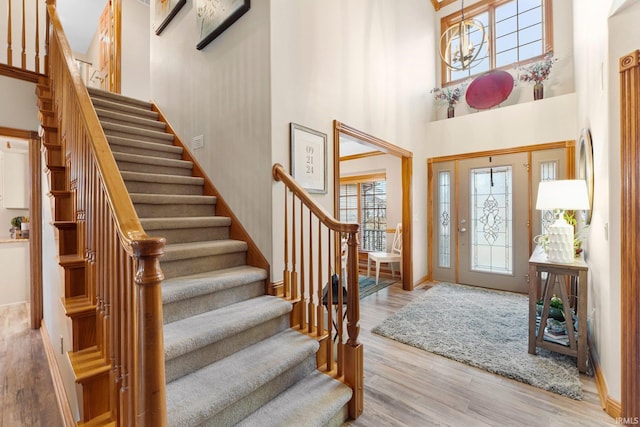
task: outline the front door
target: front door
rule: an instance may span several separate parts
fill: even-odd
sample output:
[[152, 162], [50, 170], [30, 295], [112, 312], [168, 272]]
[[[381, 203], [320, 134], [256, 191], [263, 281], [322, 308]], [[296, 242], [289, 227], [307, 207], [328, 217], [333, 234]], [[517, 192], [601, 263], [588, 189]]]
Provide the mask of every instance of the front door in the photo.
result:
[[528, 215], [529, 207], [528, 174], [528, 156], [526, 152], [506, 155], [474, 158], [460, 161], [458, 166], [459, 184], [457, 230], [459, 242], [458, 257], [460, 283], [524, 293], [528, 290], [526, 276], [528, 271], [529, 245]]
[[523, 293], [527, 292], [528, 259], [531, 251], [531, 236], [542, 233], [546, 212], [535, 211], [538, 181], [564, 178], [568, 175], [567, 164], [567, 147], [489, 155], [465, 155], [458, 159], [444, 159], [440, 161], [430, 161], [431, 212], [433, 236], [431, 252], [434, 254], [430, 268], [434, 280], [452, 282]]

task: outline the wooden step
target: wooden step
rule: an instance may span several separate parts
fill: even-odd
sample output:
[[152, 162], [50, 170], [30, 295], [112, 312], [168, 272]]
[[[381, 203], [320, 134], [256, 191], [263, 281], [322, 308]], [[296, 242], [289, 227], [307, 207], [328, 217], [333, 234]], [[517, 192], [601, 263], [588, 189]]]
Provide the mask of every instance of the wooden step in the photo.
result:
[[78, 422], [77, 425], [79, 427], [114, 427], [118, 424], [113, 420], [111, 412], [106, 412], [93, 418], [86, 422]]
[[72, 344], [72, 348], [74, 352], [80, 351], [97, 345], [96, 324], [96, 319], [97, 313], [95, 304], [88, 296], [82, 296], [67, 298], [61, 298], [65, 313], [72, 321], [73, 340]]
[[53, 210], [54, 216], [54, 221], [70, 221], [74, 219], [73, 214], [72, 193], [69, 191], [51, 190], [48, 195], [53, 198], [54, 202]]
[[46, 170], [49, 186], [49, 191], [64, 191], [66, 188], [66, 168], [63, 166], [57, 166], [47, 165]]
[[85, 259], [81, 256], [73, 254], [59, 256], [59, 265], [65, 269], [65, 297], [68, 298], [88, 295], [85, 280]]
[[59, 230], [58, 247], [58, 254], [59, 256], [76, 254], [78, 245], [77, 242], [77, 223], [74, 221], [56, 221], [52, 224]]
[[83, 350], [75, 352], [68, 352], [67, 355], [73, 371], [75, 381], [82, 386], [82, 419], [79, 421], [86, 423], [110, 411], [110, 406], [109, 377], [111, 366], [105, 359], [97, 345]]

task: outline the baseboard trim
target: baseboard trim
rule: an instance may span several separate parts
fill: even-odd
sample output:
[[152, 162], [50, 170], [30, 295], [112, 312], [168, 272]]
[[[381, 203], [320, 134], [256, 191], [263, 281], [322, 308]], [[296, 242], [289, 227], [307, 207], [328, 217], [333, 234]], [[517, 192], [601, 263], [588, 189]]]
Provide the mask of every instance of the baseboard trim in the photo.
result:
[[55, 393], [63, 423], [65, 427], [75, 427], [76, 423], [65, 392], [63, 380], [58, 366], [56, 362], [55, 351], [49, 336], [47, 330], [44, 320], [41, 323], [40, 330], [44, 348], [48, 363], [53, 383]]
[[605, 377], [600, 365], [598, 354], [593, 344], [593, 339], [589, 336], [588, 342], [590, 362], [593, 369], [595, 382], [602, 408], [607, 414], [616, 419], [621, 417], [622, 415], [621, 403], [613, 399], [609, 395]]

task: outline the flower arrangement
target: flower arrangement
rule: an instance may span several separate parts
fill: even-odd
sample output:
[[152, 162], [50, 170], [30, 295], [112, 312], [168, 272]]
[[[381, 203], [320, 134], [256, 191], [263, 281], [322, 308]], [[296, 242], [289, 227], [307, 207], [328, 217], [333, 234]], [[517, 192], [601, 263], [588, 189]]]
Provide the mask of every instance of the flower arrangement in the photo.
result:
[[450, 107], [454, 107], [463, 95], [468, 84], [468, 82], [464, 82], [456, 87], [436, 88], [431, 90], [431, 93], [434, 93], [434, 97], [436, 102]]
[[516, 69], [518, 77], [518, 80], [525, 82], [533, 82], [536, 84], [540, 84], [549, 77], [551, 69], [554, 63], [557, 62], [557, 58], [554, 58], [551, 52], [545, 56], [543, 60], [539, 61], [523, 66], [521, 66]]

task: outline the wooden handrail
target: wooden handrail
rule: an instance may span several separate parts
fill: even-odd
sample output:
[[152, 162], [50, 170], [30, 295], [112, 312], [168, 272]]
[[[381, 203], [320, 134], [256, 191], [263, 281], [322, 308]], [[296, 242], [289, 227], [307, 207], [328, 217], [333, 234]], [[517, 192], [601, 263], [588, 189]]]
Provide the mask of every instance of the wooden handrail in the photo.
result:
[[297, 197], [301, 199], [304, 203], [324, 225], [334, 231], [349, 233], [356, 233], [358, 230], [358, 224], [350, 223], [344, 223], [338, 221], [322, 207], [316, 203], [307, 191], [303, 188], [287, 173], [285, 168], [281, 164], [275, 163], [272, 168], [272, 172], [273, 176], [276, 181], [282, 181], [288, 189], [294, 193]]
[[[95, 309], [96, 322], [95, 345], [74, 349], [78, 352], [98, 352], [103, 361], [103, 369], [109, 372], [108, 380], [98, 379], [84, 391], [84, 399], [98, 401], [92, 410], [85, 409], [83, 423], [103, 414], [97, 412], [107, 410], [110, 419], [118, 425], [166, 426], [166, 413], [164, 351], [162, 319], [161, 281], [164, 277], [158, 259], [164, 252], [165, 239], [148, 237], [143, 229], [77, 67], [54, 5], [47, 4], [47, 16], [51, 29], [47, 53], [54, 108], [59, 126], [60, 143], [65, 154], [70, 193], [73, 198], [71, 220], [77, 224], [77, 257], [84, 259], [84, 296]], [[77, 378], [90, 378], [96, 370], [78, 376], [81, 367], [73, 366]], [[98, 391], [96, 383], [108, 389]]]
[[[358, 243], [358, 224], [339, 222], [312, 199], [309, 193], [294, 180], [280, 164], [273, 164], [272, 171], [274, 180], [283, 182], [285, 186], [284, 213], [284, 245], [283, 296], [293, 302], [291, 326], [317, 338], [322, 343], [317, 358], [319, 367], [343, 381], [354, 391], [349, 406], [349, 416], [355, 419], [362, 413], [364, 397], [363, 384], [363, 345], [358, 341], [360, 328], [359, 322]], [[346, 266], [342, 265], [342, 241], [346, 233], [347, 261]], [[346, 302], [343, 294], [343, 271], [347, 272]], [[346, 306], [346, 329], [343, 325], [343, 305]], [[291, 192], [293, 200], [289, 207], [287, 191]], [[338, 287], [334, 289], [334, 276], [338, 277]], [[300, 208], [296, 210], [296, 199], [300, 201]], [[334, 345], [338, 354], [334, 363]], [[305, 221], [304, 208], [309, 212]], [[346, 343], [343, 335], [345, 329], [347, 334]], [[326, 227], [327, 235], [323, 231], [322, 226]], [[317, 221], [317, 230], [313, 225]]]

